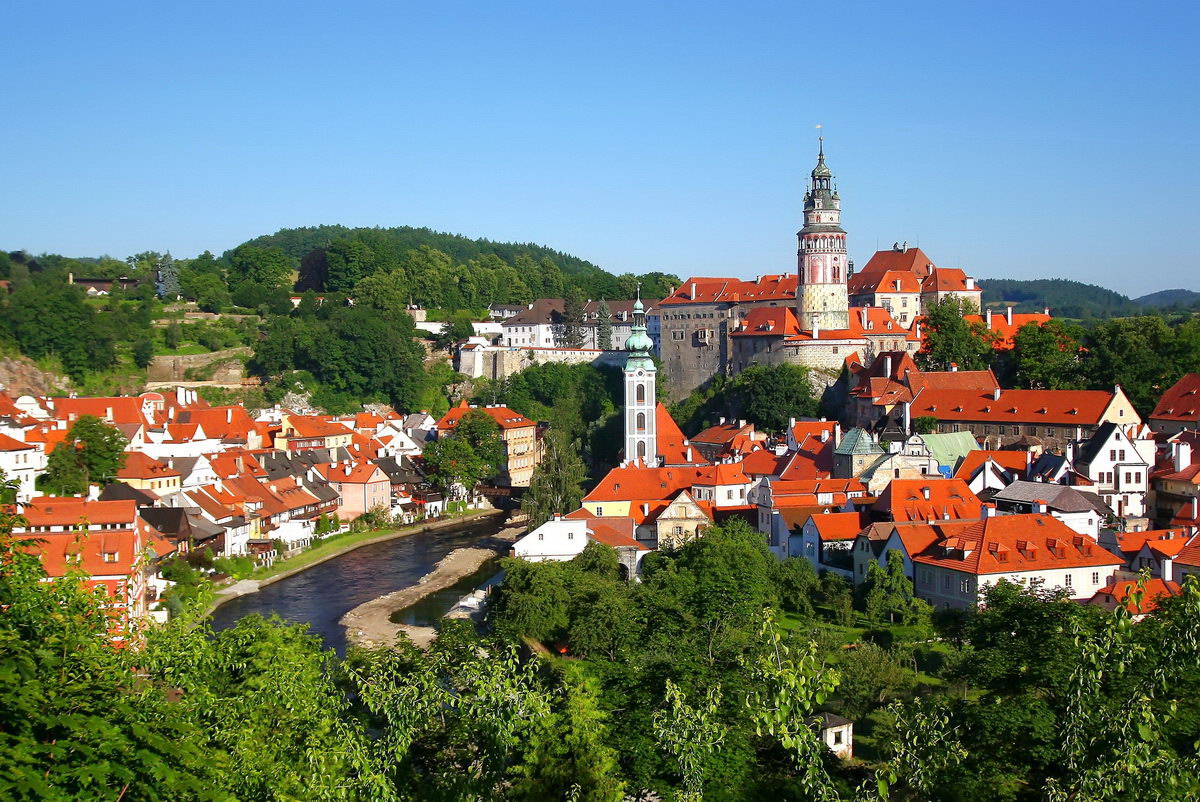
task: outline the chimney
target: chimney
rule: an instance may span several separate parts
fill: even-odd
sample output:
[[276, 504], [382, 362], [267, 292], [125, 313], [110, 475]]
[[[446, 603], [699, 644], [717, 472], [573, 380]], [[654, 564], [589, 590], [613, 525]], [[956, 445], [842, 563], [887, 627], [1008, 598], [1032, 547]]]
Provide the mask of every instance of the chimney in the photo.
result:
[[1006, 317], [1007, 323], [1010, 327], [1013, 323], [1013, 308], [1011, 305], [1006, 307]]
[[814, 320], [812, 324], [812, 335], [813, 339], [819, 339], [820, 332], [820, 328], [818, 323]]
[[985, 325], [990, 329], [992, 322], [992, 309], [988, 308], [985, 312]]
[[860, 310], [860, 319], [862, 328], [866, 329], [868, 326], [868, 313], [865, 307]]
[[227, 424], [231, 424], [232, 420], [232, 406], [227, 408], [226, 420]]
[[884, 367], [885, 369], [885, 377], [891, 377], [893, 369], [892, 357], [889, 352], [885, 357]]
[[1001, 396], [1001, 387], [994, 387], [992, 395], [994, 401], [999, 401]]
[[737, 424], [739, 429], [744, 428], [746, 425], [746, 420], [742, 419], [739, 419]]
[[685, 458], [688, 463], [693, 462], [693, 449], [689, 446], [686, 450], [685, 454]]
[[795, 417], [789, 417], [788, 430], [791, 431], [796, 425], [797, 421]]
[[828, 429], [822, 429], [820, 435], [820, 441], [823, 443], [828, 442], [830, 433]]
[[971, 277], [967, 277], [965, 280], [966, 289], [971, 290], [975, 290], [975, 279]]
[[696, 283], [692, 282], [690, 286], [690, 299], [695, 300], [697, 296], [697, 292]]
[[109, 406], [106, 409], [106, 413], [105, 417], [110, 421], [114, 418], [114, 412], [113, 407]]
[[719, 417], [719, 425], [724, 425], [726, 421], [726, 418], [722, 416], [723, 417]]
[[1176, 441], [1171, 444], [1175, 472], [1184, 471], [1191, 463], [1192, 459], [1190, 442], [1182, 441]]
[[1041, 499], [1035, 499], [1032, 503], [1032, 512], [1036, 514], [1045, 514], [1047, 511], [1047, 503]]
[[950, 372], [957, 372], [959, 368], [958, 364], [956, 362], [952, 362], [950, 365]]
[[994, 504], [984, 504], [981, 506], [982, 516], [984, 519], [994, 517], [996, 513], [996, 509]]
[[1043, 314], [1047, 316], [1051, 315], [1050, 314], [1050, 310], [1048, 306], [1047, 306], [1043, 308]]
[[650, 508], [648, 502], [643, 502], [642, 507], [642, 512], [644, 517], [649, 515]]
[[924, 499], [928, 501], [931, 497], [931, 491], [929, 486], [925, 486], [921, 488], [921, 492]]
[[908, 249], [908, 245], [907, 241], [903, 241], [901, 252], [906, 253]]

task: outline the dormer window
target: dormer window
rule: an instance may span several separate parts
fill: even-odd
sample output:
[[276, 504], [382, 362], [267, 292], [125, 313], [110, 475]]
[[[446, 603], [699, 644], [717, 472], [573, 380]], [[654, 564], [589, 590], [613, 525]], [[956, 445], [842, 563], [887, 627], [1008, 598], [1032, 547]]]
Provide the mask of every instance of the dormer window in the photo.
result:
[[117, 563], [119, 554], [117, 552], [104, 552], [102, 555], [102, 559], [104, 563]]

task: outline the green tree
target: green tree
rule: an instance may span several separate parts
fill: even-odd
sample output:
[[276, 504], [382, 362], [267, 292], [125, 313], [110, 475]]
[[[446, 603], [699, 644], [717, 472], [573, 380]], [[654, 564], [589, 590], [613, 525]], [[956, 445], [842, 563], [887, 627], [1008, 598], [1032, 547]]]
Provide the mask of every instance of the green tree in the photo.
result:
[[577, 288], [570, 288], [567, 293], [564, 304], [562, 344], [568, 348], [582, 348], [584, 344], [584, 320], [585, 308], [583, 296]]
[[120, 431], [93, 416], [86, 415], [80, 417], [68, 431], [66, 438], [51, 452], [43, 481], [46, 488], [60, 494], [83, 493], [90, 483], [104, 483], [113, 479], [125, 463], [127, 441]]
[[916, 359], [923, 370], [948, 371], [955, 364], [962, 370], [981, 370], [987, 368], [992, 357], [994, 336], [982, 322], [964, 320], [965, 316], [979, 313], [970, 301], [956, 296], [950, 296], [929, 305], [921, 322], [924, 341]]
[[755, 364], [745, 369], [733, 379], [733, 390], [743, 417], [764, 429], [775, 432], [782, 432], [787, 426], [790, 418], [812, 417], [817, 413], [818, 403], [806, 367], [787, 364], [769, 366]]
[[455, 344], [474, 336], [475, 332], [472, 316], [467, 312], [460, 311], [451, 315], [450, 319], [443, 324], [442, 330], [437, 336], [435, 341], [438, 347], [447, 350], [451, 350]]
[[504, 465], [504, 455], [499, 426], [491, 417], [481, 410], [471, 410], [462, 417], [453, 432], [427, 445], [422, 455], [428, 477], [438, 486], [448, 491], [459, 485], [468, 492], [474, 489], [478, 484], [499, 474]]
[[530, 517], [530, 526], [537, 527], [557, 514], [567, 514], [579, 508], [583, 496], [582, 485], [586, 477], [586, 470], [578, 452], [577, 445], [566, 440], [566, 435], [552, 428], [543, 439], [543, 458], [535, 470], [529, 487], [522, 498], [522, 508]]
[[[291, 287], [293, 267], [291, 261], [280, 247], [261, 247], [243, 243], [228, 254], [231, 267], [231, 284], [247, 281], [267, 287]], [[235, 275], [239, 279], [237, 282], [232, 280]]]
[[133, 360], [138, 367], [143, 369], [147, 368], [150, 364], [154, 355], [154, 343], [147, 337], [142, 337], [135, 342], [133, 348]]
[[1015, 366], [1017, 383], [1022, 387], [1030, 389], [1079, 389], [1083, 383], [1080, 374], [1080, 345], [1077, 331], [1057, 320], [1050, 320], [1043, 324], [1029, 323], [1020, 328], [1014, 338], [1013, 359]]
[[597, 347], [601, 350], [612, 350], [612, 316], [611, 311], [606, 301], [602, 299], [599, 304], [597, 315]]
[[157, 266], [157, 295], [164, 300], [175, 300], [181, 292], [181, 287], [179, 277], [179, 266], [169, 252], [162, 257]]
[[928, 624], [932, 611], [927, 602], [915, 597], [912, 582], [905, 574], [903, 557], [896, 550], [888, 550], [886, 557], [886, 569], [874, 560], [870, 562], [864, 582], [859, 588], [861, 609], [868, 620], [874, 623], [906, 624]]
[[702, 701], [694, 706], [689, 704], [677, 684], [668, 678], [666, 682], [666, 708], [654, 713], [654, 732], [661, 746], [676, 762], [683, 787], [675, 797], [680, 802], [700, 802], [703, 797], [706, 770], [714, 753], [719, 749], [727, 734], [718, 717], [722, 699], [720, 686], [709, 687]]
[[910, 668], [902, 664], [896, 653], [870, 642], [864, 642], [845, 654], [839, 664], [841, 681], [838, 687], [838, 695], [842, 701], [840, 712], [854, 720], [862, 719], [869, 712], [912, 688], [916, 678]]
[[913, 431], [920, 434], [927, 434], [936, 433], [939, 422], [937, 416], [920, 416], [912, 420]]

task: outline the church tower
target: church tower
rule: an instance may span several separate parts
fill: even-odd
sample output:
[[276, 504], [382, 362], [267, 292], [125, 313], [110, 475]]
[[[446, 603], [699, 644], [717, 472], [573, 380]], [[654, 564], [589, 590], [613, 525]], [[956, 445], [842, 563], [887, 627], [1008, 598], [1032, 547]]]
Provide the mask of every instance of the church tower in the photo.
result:
[[625, 346], [629, 353], [624, 370], [625, 412], [624, 458], [627, 464], [640, 458], [647, 467], [659, 467], [656, 428], [656, 367], [649, 354], [654, 344], [646, 332], [644, 308], [640, 301], [640, 287], [633, 308], [633, 325]]
[[846, 246], [846, 234], [840, 224], [840, 199], [832, 184], [832, 173], [825, 163], [822, 137], [820, 141], [818, 162], [811, 174], [811, 184], [804, 198], [804, 226], [798, 234], [798, 263], [797, 318], [802, 330], [845, 329], [849, 327], [847, 285], [849, 264]]

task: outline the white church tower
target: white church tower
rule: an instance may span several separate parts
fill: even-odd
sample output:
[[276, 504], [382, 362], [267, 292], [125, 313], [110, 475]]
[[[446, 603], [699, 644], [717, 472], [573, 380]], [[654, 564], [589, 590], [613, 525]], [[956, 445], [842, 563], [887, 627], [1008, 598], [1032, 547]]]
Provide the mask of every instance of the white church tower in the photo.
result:
[[656, 426], [656, 368], [649, 354], [654, 344], [646, 332], [644, 308], [640, 300], [640, 287], [633, 309], [633, 322], [630, 335], [624, 344], [629, 353], [624, 370], [625, 410], [625, 432], [624, 455], [626, 465], [640, 459], [646, 467], [659, 467]]
[[849, 325], [847, 286], [849, 264], [846, 246], [846, 233], [840, 225], [840, 199], [832, 184], [833, 174], [825, 164], [823, 150], [823, 138], [820, 138], [818, 162], [811, 174], [811, 185], [804, 199], [804, 226], [798, 234], [798, 262], [797, 317], [801, 330], [847, 329]]

